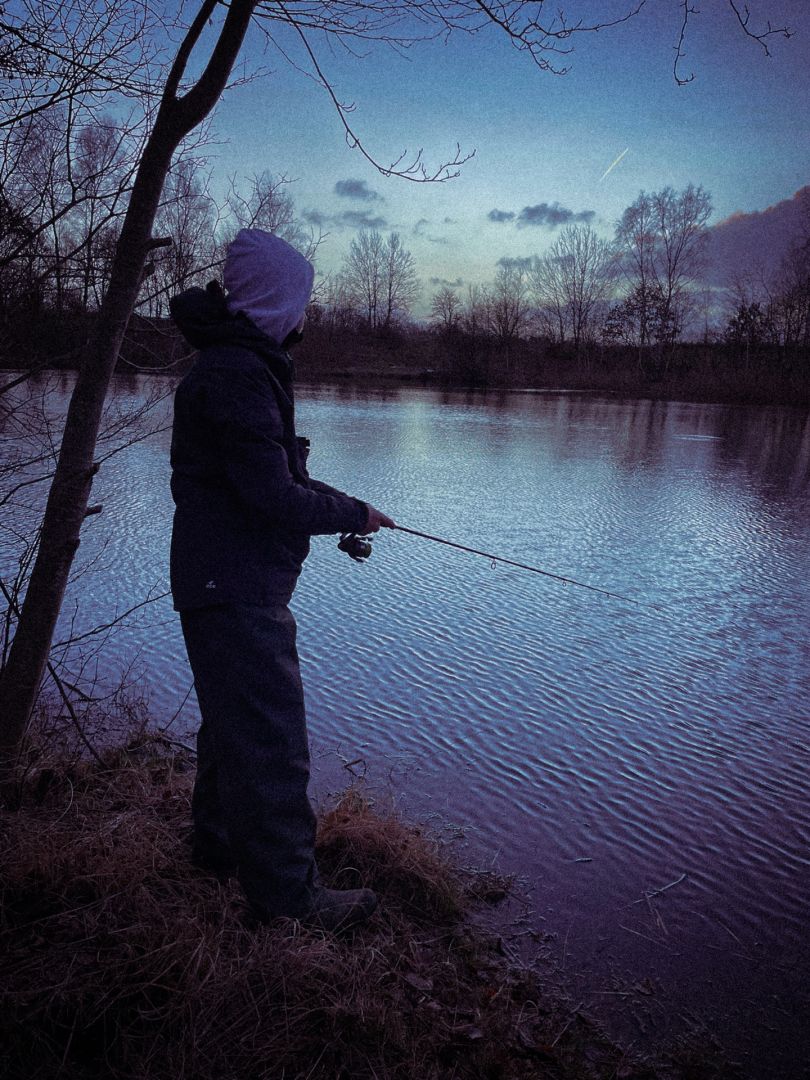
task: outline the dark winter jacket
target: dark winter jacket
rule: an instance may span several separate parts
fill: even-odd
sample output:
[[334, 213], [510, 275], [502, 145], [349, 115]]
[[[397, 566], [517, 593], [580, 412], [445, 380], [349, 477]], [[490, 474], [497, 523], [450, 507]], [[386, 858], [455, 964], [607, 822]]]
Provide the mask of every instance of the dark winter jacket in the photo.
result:
[[172, 299], [170, 313], [190, 344], [200, 350], [198, 360], [176, 390], [171, 456], [172, 472], [171, 487], [175, 505], [171, 550], [171, 586], [176, 610], [236, 602], [266, 605], [288, 602], [308, 552], [310, 535], [363, 530], [367, 515], [367, 505], [308, 477], [305, 464], [304, 440], [296, 437], [290, 357], [243, 315], [230, 315], [221, 292], [193, 288]]

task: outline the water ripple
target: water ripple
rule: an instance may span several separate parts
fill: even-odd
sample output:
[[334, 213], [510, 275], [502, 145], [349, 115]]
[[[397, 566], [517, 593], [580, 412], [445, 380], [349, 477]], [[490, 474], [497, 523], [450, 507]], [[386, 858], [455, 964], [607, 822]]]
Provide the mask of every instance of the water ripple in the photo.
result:
[[[733, 930], [739, 950], [808, 959], [806, 933], [810, 832], [806, 787], [810, 763], [810, 586], [810, 427], [806, 417], [787, 412], [515, 394], [495, 399], [417, 392], [370, 396], [313, 392], [301, 394], [298, 427], [313, 439], [312, 471], [388, 510], [404, 524], [661, 606], [660, 615], [401, 534], [380, 533], [370, 563], [357, 567], [336, 550], [334, 538], [317, 538], [294, 600], [315, 759], [326, 771], [331, 754], [364, 758], [372, 775], [400, 785], [397, 795], [421, 813], [431, 810], [468, 826], [482, 852], [500, 851], [503, 865], [531, 879], [548, 907], [592, 923], [570, 947], [584, 965], [609, 925], [630, 950], [620, 923], [647, 889], [689, 874], [686, 884], [667, 893], [667, 911], [688, 971], [707, 951], [689, 952], [688, 940], [700, 941], [719, 917]], [[87, 533], [82, 552], [100, 564], [76, 584], [87, 620], [133, 603], [150, 587], [166, 587], [170, 508], [165, 437], [112, 458], [99, 477], [98, 496], [106, 511]], [[176, 618], [164, 600], [120, 634], [120, 652], [136, 653], [157, 713], [171, 716], [191, 683]], [[193, 697], [178, 723], [195, 726]]]

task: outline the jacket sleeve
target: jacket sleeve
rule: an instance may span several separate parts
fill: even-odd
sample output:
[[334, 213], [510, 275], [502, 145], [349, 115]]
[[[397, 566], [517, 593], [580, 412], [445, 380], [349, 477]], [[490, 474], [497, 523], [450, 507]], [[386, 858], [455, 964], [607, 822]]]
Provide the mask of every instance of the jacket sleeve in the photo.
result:
[[291, 473], [283, 440], [283, 426], [275, 394], [267, 378], [260, 372], [231, 369], [208, 373], [201, 408], [201, 421], [207, 425], [220, 454], [225, 483], [243, 505], [264, 519], [270, 528], [313, 535], [361, 530], [367, 519], [366, 503], [333, 490], [317, 490], [298, 483]]
[[311, 489], [325, 494], [336, 495], [345, 495], [345, 493], [323, 482], [310, 477], [309, 482]]

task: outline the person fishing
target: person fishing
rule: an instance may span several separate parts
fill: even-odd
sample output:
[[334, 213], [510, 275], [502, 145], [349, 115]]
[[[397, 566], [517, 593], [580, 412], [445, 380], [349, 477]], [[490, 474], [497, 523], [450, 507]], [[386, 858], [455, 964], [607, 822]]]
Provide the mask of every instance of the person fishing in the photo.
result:
[[171, 451], [171, 489], [175, 505], [170, 556], [170, 573], [174, 607], [178, 611], [200, 708], [197, 770], [192, 799], [193, 832], [192, 857], [197, 865], [222, 877], [236, 875], [255, 915], [263, 922], [285, 915], [330, 931], [357, 924], [372, 915], [378, 900], [371, 889], [332, 890], [320, 883], [314, 850], [316, 819], [308, 796], [309, 754], [303, 691], [296, 648], [296, 624], [288, 606], [314, 534], [373, 533], [396, 525], [386, 514], [307, 475], [308, 441], [296, 435], [292, 361], [287, 350], [301, 338], [314, 278], [312, 263], [282, 239], [259, 229], [242, 229], [226, 251], [223, 291], [217, 283], [183, 292], [170, 300], [171, 317], [199, 356], [176, 390]]

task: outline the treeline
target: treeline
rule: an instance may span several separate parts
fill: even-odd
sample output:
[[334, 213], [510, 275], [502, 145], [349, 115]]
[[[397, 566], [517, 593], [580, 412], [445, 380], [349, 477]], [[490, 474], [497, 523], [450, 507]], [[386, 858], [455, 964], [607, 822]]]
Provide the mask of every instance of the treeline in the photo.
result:
[[[414, 257], [398, 232], [360, 231], [351, 242], [339, 271], [319, 280], [309, 314], [308, 340], [299, 352], [301, 372], [311, 377], [411, 377], [464, 385], [550, 385], [688, 392], [701, 396], [807, 397], [810, 352], [810, 198], [806, 199], [804, 221], [777, 274], [755, 282], [741, 270], [733, 287], [721, 292], [710, 286], [707, 245], [711, 200], [702, 187], [691, 185], [680, 191], [642, 192], [621, 216], [612, 238], [602, 237], [587, 223], [564, 226], [544, 255], [521, 259], [501, 258], [489, 283], [460, 287], [438, 284], [431, 295], [419, 277]], [[20, 122], [5, 136], [0, 195], [0, 362], [6, 368], [41, 364], [76, 366], [109, 279], [121, 211], [139, 153], [139, 133], [102, 114], [81, 126], [53, 109]], [[167, 321], [169, 296], [218, 276], [227, 245], [240, 227], [260, 227], [284, 236], [317, 263], [321, 237], [298, 220], [287, 179], [264, 173], [247, 180], [231, 179], [227, 195], [216, 201], [204, 169], [188, 152], [171, 170], [155, 220], [156, 245], [146, 267], [122, 362], [136, 368], [175, 370], [187, 353]], [[418, 304], [427, 317], [413, 319]]]
[[[399, 322], [385, 329], [372, 330], [360, 320], [336, 322], [318, 306], [313, 306], [303, 342], [294, 349], [298, 381], [340, 384], [349, 387], [381, 387], [405, 383], [453, 388], [532, 388], [613, 393], [710, 401], [769, 403], [810, 406], [810, 358], [807, 351], [764, 342], [747, 350], [728, 340], [678, 341], [663, 355], [654, 345], [643, 348], [597, 340], [577, 352], [571, 342], [560, 343], [534, 333], [514, 340], [507, 347], [485, 329], [473, 332], [461, 326], [445, 331], [433, 325]], [[182, 374], [192, 363], [194, 354], [168, 319], [146, 319], [135, 316], [124, 344], [118, 370], [122, 373]], [[71, 324], [72, 340], [47, 320], [38, 327], [39, 340], [63, 345], [59, 368], [74, 368], [89, 330], [89, 318]]]
[[[500, 258], [493, 281], [461, 289], [443, 284], [430, 297], [430, 351], [444, 376], [469, 382], [534, 381], [550, 361], [575, 373], [624, 367], [634, 379], [660, 380], [693, 366], [693, 356], [711, 354], [713, 363], [731, 365], [739, 378], [764, 365], [773, 375], [810, 373], [810, 198], [806, 193], [804, 220], [777, 273], [757, 281], [740, 271], [733, 286], [722, 291], [712, 286], [707, 247], [711, 201], [704, 189], [690, 185], [682, 191], [640, 192], [635, 202], [624, 211], [612, 239], [601, 238], [588, 224], [563, 227], [545, 255], [522, 259]], [[341, 271], [313, 304], [310, 319], [334, 337], [373, 335], [390, 338], [393, 331], [412, 339], [418, 332], [406, 319], [419, 290], [413, 263], [395, 232], [385, 242], [378, 232], [364, 232], [353, 243]]]

